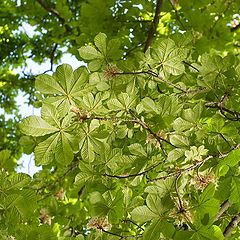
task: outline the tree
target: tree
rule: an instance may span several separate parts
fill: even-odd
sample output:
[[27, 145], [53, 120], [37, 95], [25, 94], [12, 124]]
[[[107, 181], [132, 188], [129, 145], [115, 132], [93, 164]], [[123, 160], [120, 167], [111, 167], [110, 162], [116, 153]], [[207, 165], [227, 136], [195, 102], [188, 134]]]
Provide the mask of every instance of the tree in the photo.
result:
[[[19, 88], [29, 94], [30, 102], [41, 108], [41, 116], [31, 116], [24, 119], [17, 126], [20, 131], [12, 132], [12, 139], [6, 139], [10, 131], [15, 131], [15, 127], [5, 129], [0, 153], [1, 167], [0, 179], [1, 183], [1, 211], [0, 234], [2, 239], [144, 239], [148, 240], [163, 239], [236, 239], [240, 237], [239, 167], [240, 153], [239, 122], [240, 118], [239, 95], [240, 62], [239, 55], [239, 23], [238, 6], [235, 1], [153, 1], [48, 1], [39, 0], [34, 1], [22, 1], [18, 5], [13, 1], [3, 1], [2, 6], [10, 16], [10, 20], [3, 22], [2, 35], [7, 35], [0, 43], [10, 42], [9, 48], [4, 48], [2, 71], [6, 73], [1, 80], [2, 96], [9, 96], [10, 105], [4, 99], [0, 105], [11, 112], [17, 109], [13, 102]], [[28, 53], [37, 63], [50, 59], [50, 70], [36, 77], [34, 86], [32, 76], [28, 74], [24, 78], [12, 74], [9, 69], [14, 66], [22, 66], [25, 62], [25, 57]], [[23, 151], [28, 154], [34, 152], [36, 165], [43, 168], [31, 178], [26, 174], [15, 172], [12, 154], [15, 145], [14, 159]], [[74, 69], [68, 64], [59, 65], [53, 74], [49, 73], [64, 51], [62, 46], [87, 64]], [[35, 26], [37, 34], [31, 38], [22, 33], [15, 39], [13, 33], [25, 21]], [[11, 39], [24, 43], [26, 47], [19, 49]], [[9, 91], [15, 86], [14, 95]]]

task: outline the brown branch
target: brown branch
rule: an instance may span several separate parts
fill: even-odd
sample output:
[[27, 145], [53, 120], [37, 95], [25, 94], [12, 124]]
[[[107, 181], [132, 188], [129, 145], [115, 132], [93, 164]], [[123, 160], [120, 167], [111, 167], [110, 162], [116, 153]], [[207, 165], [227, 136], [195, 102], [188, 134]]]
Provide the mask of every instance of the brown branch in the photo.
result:
[[130, 108], [128, 111], [133, 117], [133, 119], [124, 119], [113, 117], [105, 117], [93, 116], [89, 115], [86, 113], [81, 114], [81, 110], [77, 108], [73, 108], [71, 111], [77, 114], [78, 119], [82, 121], [96, 119], [102, 121], [111, 121], [131, 122], [140, 125], [144, 129], [150, 133], [158, 142], [164, 155], [167, 156], [167, 154], [165, 150], [162, 145], [162, 141], [167, 143], [173, 147], [177, 148], [171, 142], [164, 138], [160, 137], [157, 133], [153, 132], [151, 128], [143, 121], [138, 118], [133, 112]]
[[156, 73], [151, 70], [146, 71], [132, 72], [123, 72], [115, 73], [115, 75], [132, 75], [147, 74], [154, 77], [158, 79], [159, 80], [155, 82], [159, 82], [159, 81], [166, 84], [171, 87], [176, 89], [186, 94], [189, 93], [196, 91], [194, 90], [188, 91], [184, 89], [183, 89], [179, 86], [168, 81], [164, 79]]
[[[176, 146], [174, 145], [169, 141], [164, 138], [160, 137], [157, 133], [153, 132], [151, 128], [143, 121], [138, 118], [133, 112], [134, 111], [129, 110], [129, 113], [134, 117], [135, 121], [135, 123], [138, 123], [140, 125], [151, 134], [152, 134], [155, 139], [158, 140], [158, 141], [161, 147], [162, 145], [162, 141], [163, 141], [176, 148]], [[166, 157], [166, 153], [164, 153], [165, 155]]]
[[142, 172], [134, 174], [124, 175], [112, 175], [105, 173], [104, 172], [103, 176], [107, 176], [108, 177], [121, 179], [135, 177], [147, 174], [149, 172], [160, 165], [162, 162], [161, 162], [157, 163], [157, 164]]
[[240, 221], [240, 215], [238, 214], [239, 215], [235, 215], [225, 229], [223, 233], [223, 234], [226, 240], [230, 235], [231, 235], [232, 231], [236, 228]]
[[176, 176], [175, 183], [175, 190], [177, 195], [178, 201], [179, 211], [181, 212], [185, 211], [184, 207], [183, 206], [182, 199], [181, 201], [180, 195], [178, 191], [178, 184], [177, 186], [178, 182], [178, 181], [181, 175], [181, 173], [180, 173]]
[[176, 19], [180, 24], [184, 31], [185, 30], [186, 31], [187, 30], [183, 23], [182, 22], [179, 16], [178, 11], [174, 5], [171, 0], [169, 0], [169, 2], [173, 9], [176, 17]]
[[177, 172], [172, 172], [167, 175], [159, 177], [152, 179], [148, 179], [148, 182], [153, 182], [158, 180], [162, 180], [162, 179], [164, 180], [168, 178], [178, 176], [180, 174], [184, 174], [182, 173], [188, 172], [195, 169], [196, 168], [200, 165], [205, 163], [207, 161], [212, 158], [212, 156], [208, 156], [208, 157], [199, 162], [194, 163], [194, 164], [189, 167], [185, 169], [181, 169], [176, 171]]
[[59, 44], [55, 43], [51, 52], [50, 59], [50, 69], [43, 72], [42, 74], [46, 74], [48, 72], [52, 72], [53, 71], [53, 67], [54, 63], [55, 53], [57, 49], [58, 45]]
[[199, 72], [199, 69], [195, 67], [191, 64], [185, 61], [182, 61], [184, 64], [192, 68], [198, 72]]
[[104, 228], [100, 228], [101, 231], [108, 234], [119, 237], [121, 239], [135, 238], [138, 237], [142, 236], [142, 234], [136, 235], [123, 236], [116, 233], [111, 232], [103, 229]]
[[144, 227], [143, 229], [141, 226], [129, 219], [124, 219], [123, 222], [129, 222], [136, 226], [141, 230], [144, 231]]
[[65, 23], [65, 19], [61, 16], [59, 12], [43, 0], [37, 0], [37, 1], [41, 6], [43, 8], [48, 12], [52, 13], [52, 14], [58, 18], [61, 23], [62, 23], [69, 34], [72, 32], [72, 28], [67, 24]]
[[163, 0], [157, 0], [156, 10], [155, 11], [155, 15], [153, 21], [149, 30], [147, 39], [145, 44], [144, 51], [145, 53], [147, 50], [151, 45], [153, 41], [155, 33], [156, 33], [157, 26], [159, 22], [160, 17], [160, 13], [162, 6]]
[[219, 220], [220, 218], [223, 214], [231, 205], [229, 201], [227, 200], [224, 202], [223, 203], [220, 208], [220, 209], [217, 214], [215, 218], [215, 221]]
[[[215, 108], [219, 109], [220, 113], [229, 120], [234, 121], [239, 121], [240, 119], [240, 113], [236, 111], [233, 111], [225, 107], [224, 106], [222, 102], [208, 102], [204, 104], [206, 105], [205, 106], [209, 108]], [[230, 114], [231, 116], [226, 115], [226, 113]]]

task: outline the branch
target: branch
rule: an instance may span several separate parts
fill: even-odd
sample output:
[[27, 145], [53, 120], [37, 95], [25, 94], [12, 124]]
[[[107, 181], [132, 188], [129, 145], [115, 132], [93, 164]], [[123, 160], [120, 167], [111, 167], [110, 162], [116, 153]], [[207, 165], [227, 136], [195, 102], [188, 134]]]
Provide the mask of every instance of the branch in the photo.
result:
[[157, 0], [157, 7], [156, 5], [155, 15], [153, 21], [149, 30], [147, 39], [145, 44], [144, 51], [145, 53], [147, 50], [151, 45], [153, 41], [155, 33], [156, 33], [157, 26], [159, 22], [160, 15], [160, 11], [162, 7], [163, 0]]
[[57, 49], [58, 45], [56, 42], [51, 52], [50, 59], [50, 69], [43, 72], [43, 74], [46, 74], [48, 72], [52, 72], [53, 70], [54, 60], [55, 56], [55, 52]]
[[178, 184], [178, 179], [180, 178], [181, 174], [180, 172], [176, 177], [175, 182], [175, 190], [177, 195], [178, 201], [179, 211], [181, 212], [185, 211], [185, 210], [183, 206], [182, 199], [181, 201], [180, 195], [178, 191], [178, 187], [177, 182]]
[[220, 218], [223, 214], [231, 205], [229, 201], [227, 200], [224, 202], [223, 203], [220, 208], [220, 209], [217, 214], [215, 218], [215, 221], [219, 220]]
[[138, 123], [140, 125], [151, 134], [152, 134], [153, 137], [159, 142], [160, 146], [163, 151], [164, 155], [167, 156], [166, 152], [163, 150], [162, 145], [162, 141], [163, 141], [176, 148], [177, 147], [170, 142], [164, 138], [160, 137], [157, 133], [153, 132], [147, 124], [143, 121], [138, 118], [133, 112], [134, 111], [129, 110], [130, 114], [136, 119], [135, 122], [136, 123]]
[[144, 228], [143, 228], [136, 223], [129, 219], [124, 219], [123, 222], [129, 222], [138, 227], [140, 230], [144, 231]]
[[159, 81], [164, 83], [171, 87], [176, 89], [184, 93], [188, 93], [188, 91], [184, 89], [183, 89], [179, 86], [168, 81], [163, 79], [163, 78], [156, 73], [151, 70], [146, 71], [132, 72], [123, 72], [115, 73], [115, 75], [132, 75], [147, 74], [156, 78], [158, 78], [158, 81], [155, 82], [159, 82]]
[[133, 117], [133, 119], [124, 119], [113, 117], [104, 117], [92, 116], [88, 114], [89, 113], [83, 111], [83, 112], [78, 108], [75, 107], [70, 110], [75, 113], [76, 113], [78, 118], [80, 121], [96, 119], [98, 120], [109, 121], [116, 121], [127, 122], [131, 122], [137, 124], [138, 124], [151, 134], [158, 142], [161, 149], [166, 158], [167, 154], [167, 153], [165, 150], [162, 145], [162, 141], [163, 141], [176, 148], [173, 144], [164, 138], [160, 137], [157, 133], [153, 132], [150, 128], [145, 122], [141, 120], [129, 109], [129, 111], [128, 111]]
[[181, 169], [176, 171], [177, 172], [172, 172], [167, 175], [159, 177], [152, 179], [148, 179], [148, 182], [154, 182], [158, 180], [162, 180], [162, 179], [164, 180], [168, 178], [177, 176], [189, 171], [193, 170], [198, 167], [199, 167], [199, 165], [203, 164], [207, 161], [213, 157], [214, 156], [208, 156], [208, 157], [199, 162], [194, 163], [194, 164], [189, 167], [185, 169]]
[[115, 236], [119, 237], [121, 239], [134, 238], [142, 236], [142, 234], [136, 235], [123, 236], [116, 233], [110, 232], [106, 230], [105, 231], [102, 227], [100, 230], [105, 233]]
[[[227, 118], [228, 120], [235, 121], [239, 121], [240, 119], [240, 113], [236, 111], [233, 111], [225, 107], [224, 108], [223, 102], [207, 102], [209, 103], [205, 103], [205, 106], [209, 108], [218, 108], [223, 116]], [[230, 114], [231, 116], [226, 115], [226, 113]]]
[[72, 32], [72, 28], [67, 24], [65, 24], [65, 19], [62, 17], [61, 16], [59, 12], [55, 9], [49, 5], [43, 0], [37, 0], [37, 1], [46, 11], [51, 13], [57, 17], [61, 23], [62, 23], [69, 34]]
[[239, 215], [235, 215], [225, 229], [223, 233], [223, 234], [225, 238], [225, 239], [229, 237], [234, 229], [235, 229], [240, 221], [240, 215], [238, 214]]
[[180, 19], [178, 12], [178, 11], [174, 5], [171, 0], [169, 0], [169, 2], [173, 9], [174, 10], [177, 21], [178, 21], [183, 29], [184, 30], [186, 31], [187, 29], [186, 28]]
[[147, 174], [149, 172], [160, 165], [162, 162], [161, 162], [157, 163], [157, 164], [142, 172], [134, 174], [124, 175], [112, 175], [105, 173], [104, 172], [103, 176], [107, 176], [108, 177], [122, 179], [126, 178], [135, 177]]
[[181, 61], [186, 65], [187, 65], [192, 68], [198, 72], [199, 72], [199, 69], [195, 67], [189, 63], [185, 61]]

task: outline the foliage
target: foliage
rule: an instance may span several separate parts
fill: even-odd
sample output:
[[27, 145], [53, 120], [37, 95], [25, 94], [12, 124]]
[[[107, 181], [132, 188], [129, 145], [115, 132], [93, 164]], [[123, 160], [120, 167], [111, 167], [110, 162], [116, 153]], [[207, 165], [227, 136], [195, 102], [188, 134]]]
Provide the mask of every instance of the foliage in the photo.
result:
[[[239, 90], [240, 62], [237, 46], [237, 24], [227, 28], [237, 10], [235, 1], [218, 1], [206, 3], [202, 1], [182, 2], [174, 1], [164, 2], [161, 10], [160, 21], [153, 36], [150, 29], [155, 10], [159, 6], [148, 1], [91, 1], [56, 1], [55, 7], [50, 1], [34, 1], [25, 1], [23, 12], [28, 14], [29, 18], [20, 20], [28, 21], [41, 32], [41, 44], [32, 49], [35, 61], [40, 62], [50, 55], [51, 64], [60, 57], [61, 53], [48, 51], [52, 42], [62, 46], [68, 42], [67, 48], [87, 64], [74, 69], [68, 64], [61, 64], [52, 75], [44, 74], [37, 76], [35, 82], [36, 96], [36, 106], [41, 106], [41, 116], [30, 116], [22, 120], [19, 126], [22, 136], [19, 142], [27, 155], [34, 152], [36, 165], [42, 166], [42, 170], [35, 174], [32, 179], [27, 175], [15, 172], [10, 150], [4, 149], [0, 151], [1, 171], [0, 177], [1, 185], [1, 209], [0, 236], [4, 239], [139, 239], [198, 239], [238, 239], [240, 228], [232, 223], [238, 221], [240, 209], [239, 170], [240, 151], [239, 146]], [[154, 42], [143, 51], [147, 36], [154, 37]], [[16, 9], [4, 1], [4, 8]], [[38, 18], [44, 18], [43, 23], [38, 23]], [[43, 30], [46, 22], [47, 34]], [[37, 6], [36, 11], [29, 11]], [[34, 36], [37, 43], [39, 36]], [[3, 91], [8, 90], [4, 84]], [[29, 45], [27, 51], [32, 51]], [[96, 13], [96, 18], [91, 17]]]

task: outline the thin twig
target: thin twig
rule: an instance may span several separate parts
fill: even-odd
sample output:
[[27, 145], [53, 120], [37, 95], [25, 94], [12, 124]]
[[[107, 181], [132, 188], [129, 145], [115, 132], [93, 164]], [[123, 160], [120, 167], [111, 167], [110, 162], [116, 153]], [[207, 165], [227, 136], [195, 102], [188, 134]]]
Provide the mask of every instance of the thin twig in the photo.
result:
[[162, 6], [163, 0], [157, 0], [157, 4], [156, 6], [154, 18], [148, 33], [148, 36], [145, 44], [144, 51], [145, 53], [147, 50], [151, 45], [153, 41], [159, 21], [160, 17], [160, 13]]
[[212, 158], [212, 156], [208, 156], [208, 157], [199, 162], [194, 163], [194, 164], [189, 167], [185, 169], [180, 169], [175, 172], [172, 172], [167, 175], [159, 177], [152, 179], [148, 179], [148, 182], [154, 182], [158, 180], [162, 180], [162, 179], [164, 180], [168, 178], [178, 176], [180, 174], [184, 174], [182, 173], [188, 172], [195, 169], [196, 168], [200, 165], [205, 163], [207, 161]]
[[128, 178], [135, 177], [139, 176], [144, 175], [151, 171], [155, 168], [159, 166], [162, 162], [160, 162], [158, 163], [146, 170], [142, 172], [134, 174], [124, 175], [112, 175], [105, 173], [102, 175], [105, 176], [113, 178], [123, 179]]
[[[138, 118], [133, 112], [132, 110], [129, 110], [129, 112], [134, 118], [136, 122], [137, 123], [139, 124], [146, 130], [157, 140], [158, 140], [159, 143], [162, 150], [163, 150], [162, 147], [162, 141], [163, 141], [176, 148], [176, 146], [174, 145], [169, 141], [164, 138], [160, 137], [157, 133], [153, 132], [151, 128], [143, 121]], [[166, 157], [166, 155], [167, 154], [164, 150], [163, 152]]]
[[195, 67], [191, 64], [185, 61], [181, 61], [186, 65], [187, 65], [192, 68], [198, 72], [199, 72], [199, 69]]
[[65, 23], [65, 19], [61, 16], [59, 12], [48, 4], [48, 3], [43, 0], [37, 0], [37, 1], [46, 11], [51, 13], [57, 17], [61, 23], [62, 23], [69, 34], [72, 32], [72, 28], [67, 24]]
[[180, 24], [184, 31], [185, 30], [186, 32], [187, 29], [186, 28], [180, 19], [178, 12], [178, 11], [174, 5], [171, 0], [169, 0], [169, 2], [171, 5], [175, 13], [176, 18], [177, 20]]
[[129, 219], [126, 219], [122, 221], [125, 222], [130, 222], [134, 225], [136, 226], [143, 231], [144, 231], [144, 228], [143, 228], [136, 223]]
[[101, 227], [101, 231], [108, 234], [119, 237], [120, 239], [135, 238], [141, 236], [142, 236], [142, 234], [136, 235], [123, 236], [116, 233], [111, 232], [103, 229]]
[[[231, 110], [225, 107], [224, 106], [222, 102], [208, 102], [204, 104], [206, 105], [205, 106], [209, 108], [215, 108], [219, 109], [220, 113], [229, 120], [234, 121], [239, 121], [240, 119], [240, 112], [234, 111]], [[231, 116], [226, 115], [226, 113], [230, 114]]]
[[180, 173], [176, 176], [175, 183], [175, 189], [177, 196], [178, 200], [179, 210], [181, 212], [185, 211], [184, 210], [183, 204], [178, 191], [178, 184], [177, 186], [178, 182], [179, 177], [180, 179], [181, 173]]

